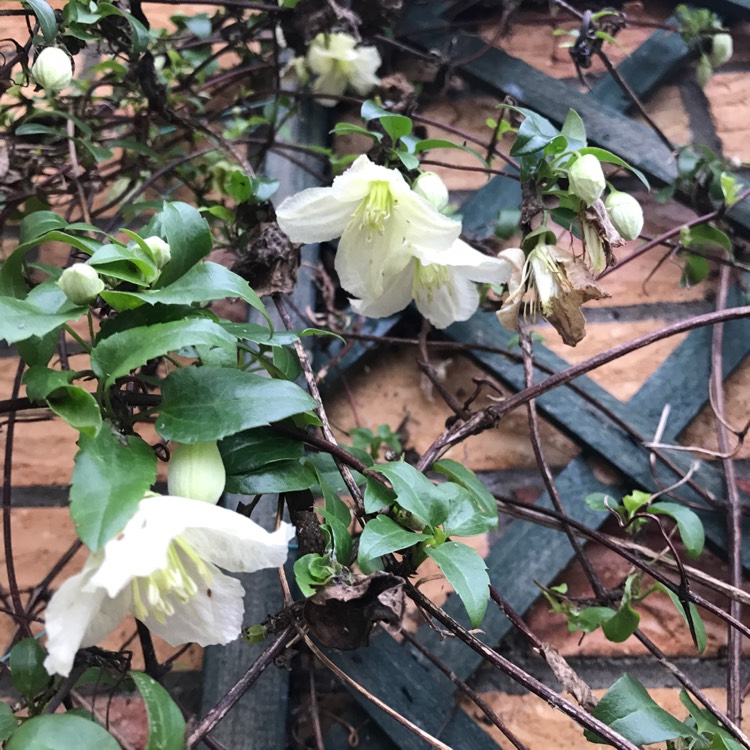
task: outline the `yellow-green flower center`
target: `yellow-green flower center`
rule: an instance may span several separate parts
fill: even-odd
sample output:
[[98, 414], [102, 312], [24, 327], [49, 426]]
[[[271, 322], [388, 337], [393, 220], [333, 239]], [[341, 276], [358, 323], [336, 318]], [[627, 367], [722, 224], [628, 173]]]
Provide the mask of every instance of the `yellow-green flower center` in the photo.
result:
[[360, 219], [362, 227], [367, 228], [369, 234], [375, 231], [383, 233], [385, 223], [392, 213], [394, 200], [389, 183], [385, 181], [372, 181], [369, 192], [360, 205]]
[[211, 584], [212, 573], [209, 567], [190, 545], [181, 538], [177, 537], [170, 542], [167, 552], [167, 565], [148, 576], [134, 578], [132, 582], [133, 600], [133, 611], [136, 617], [143, 622], [150, 613], [159, 623], [164, 624], [167, 618], [173, 615], [175, 601], [186, 603], [197, 594], [199, 589], [198, 583]]
[[416, 258], [416, 266], [414, 275], [413, 288], [412, 293], [414, 297], [422, 297], [426, 296], [429, 301], [433, 300], [435, 293], [440, 287], [450, 283], [450, 274], [446, 266], [435, 264], [430, 264], [424, 265]]

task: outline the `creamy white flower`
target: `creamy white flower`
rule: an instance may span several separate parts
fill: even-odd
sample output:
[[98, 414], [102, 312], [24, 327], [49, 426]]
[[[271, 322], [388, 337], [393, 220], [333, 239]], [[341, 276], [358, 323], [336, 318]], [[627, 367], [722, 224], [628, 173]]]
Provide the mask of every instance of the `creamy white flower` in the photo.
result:
[[283, 201], [276, 211], [278, 224], [294, 243], [322, 242], [341, 237], [334, 264], [342, 287], [353, 296], [363, 299], [379, 299], [386, 291], [386, 280], [404, 270], [420, 250], [437, 253], [448, 250], [458, 238], [461, 230], [460, 222], [442, 215], [427, 201], [413, 191], [398, 171], [374, 164], [364, 155], [359, 157], [348, 170], [334, 180], [331, 187], [307, 189]]
[[[380, 82], [376, 73], [382, 62], [379, 52], [375, 47], [358, 45], [356, 39], [348, 33], [339, 32], [335, 33], [320, 33], [311, 42], [305, 57], [306, 66], [315, 76], [313, 90], [317, 93], [339, 96], [350, 87], [360, 95], [365, 96]], [[335, 106], [337, 99], [317, 99], [319, 103], [325, 106]], [[299, 76], [304, 83], [305, 76]]]
[[119, 535], [109, 541], [101, 551], [91, 554], [80, 573], [65, 581], [51, 599], [46, 611], [47, 655], [44, 665], [50, 674], [69, 675], [78, 649], [96, 644], [114, 629], [128, 612], [173, 646], [192, 641], [201, 645], [225, 644], [237, 638], [242, 627], [244, 590], [239, 581], [221, 572], [218, 567], [237, 572], [250, 572], [282, 565], [287, 558], [287, 543], [294, 534], [292, 525], [284, 524], [271, 534], [251, 520], [234, 512], [205, 502], [174, 496], [149, 496], [141, 500], [138, 510]]
[[419, 312], [437, 328], [445, 328], [455, 322], [469, 319], [477, 309], [480, 299], [475, 282], [500, 284], [506, 282], [511, 272], [511, 266], [505, 259], [485, 256], [461, 240], [456, 240], [448, 250], [436, 252], [419, 248], [411, 261], [401, 272], [390, 277], [384, 293], [379, 297], [365, 298], [352, 301], [352, 306], [358, 313], [371, 317], [385, 317], [404, 309], [413, 298]]

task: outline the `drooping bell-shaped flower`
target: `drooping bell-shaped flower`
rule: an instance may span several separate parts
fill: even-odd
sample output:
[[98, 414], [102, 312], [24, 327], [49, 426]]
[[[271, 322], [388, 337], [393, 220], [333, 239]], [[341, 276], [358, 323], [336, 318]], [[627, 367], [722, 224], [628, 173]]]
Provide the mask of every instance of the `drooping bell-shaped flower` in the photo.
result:
[[38, 55], [32, 67], [32, 75], [37, 84], [49, 92], [56, 92], [68, 86], [72, 79], [73, 71], [71, 57], [61, 48], [52, 46], [44, 48]]
[[[376, 47], [359, 45], [352, 35], [342, 32], [320, 33], [311, 42], [303, 63], [314, 76], [313, 89], [316, 93], [341, 96], [349, 87], [363, 97], [380, 83], [376, 73], [383, 61]], [[325, 106], [333, 106], [338, 103], [336, 99], [321, 98], [316, 101]], [[302, 71], [302, 64], [297, 62], [295, 66], [302, 81], [306, 79], [306, 73]]]
[[606, 182], [599, 158], [591, 154], [584, 154], [576, 159], [568, 170], [569, 187], [570, 191], [584, 202], [586, 206], [591, 206], [602, 194], [606, 186]]
[[171, 495], [185, 497], [212, 503], [218, 502], [224, 490], [226, 482], [226, 470], [216, 441], [202, 441], [191, 444], [174, 443], [171, 447], [168, 474], [168, 490]]
[[94, 301], [99, 294], [104, 290], [105, 286], [94, 267], [84, 263], [75, 263], [63, 271], [57, 283], [68, 298], [76, 305], [86, 305]]
[[237, 572], [250, 572], [282, 565], [286, 560], [288, 543], [295, 529], [287, 523], [271, 534], [247, 517], [209, 503], [175, 496], [149, 496], [141, 500], [138, 510], [118, 535], [109, 541], [101, 551], [91, 554], [81, 572], [65, 581], [52, 597], [46, 610], [47, 656], [44, 665], [49, 674], [69, 675], [78, 649], [96, 644], [114, 629], [127, 613], [131, 613], [151, 630], [172, 645], [193, 642], [203, 645], [228, 643], [238, 637], [243, 623], [243, 588], [239, 581], [223, 573], [219, 568]]

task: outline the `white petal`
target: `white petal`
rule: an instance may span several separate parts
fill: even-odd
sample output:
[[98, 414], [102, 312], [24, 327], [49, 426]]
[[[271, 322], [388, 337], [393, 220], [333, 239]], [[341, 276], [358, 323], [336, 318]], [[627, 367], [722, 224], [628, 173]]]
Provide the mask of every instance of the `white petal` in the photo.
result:
[[386, 317], [402, 310], [411, 302], [413, 281], [413, 263], [401, 273], [387, 278], [384, 284], [384, 293], [379, 297], [351, 301], [352, 308], [361, 315], [376, 318]]
[[415, 247], [430, 248], [434, 251], [445, 250], [451, 247], [458, 238], [461, 231], [461, 223], [442, 214], [438, 211], [426, 200], [410, 189], [408, 194], [399, 197], [394, 209], [406, 224], [405, 234], [407, 241]]
[[240, 582], [214, 568], [213, 579], [209, 586], [201, 582], [199, 592], [187, 602], [170, 599], [176, 611], [162, 624], [149, 614], [144, 621], [148, 628], [173, 646], [193, 642], [203, 646], [228, 643], [236, 639], [240, 633], [244, 616], [243, 596], [244, 590]]
[[401, 272], [411, 261], [410, 248], [404, 241], [404, 225], [397, 217], [391, 216], [384, 224], [382, 232], [362, 226], [359, 222], [353, 222], [342, 235], [335, 258], [335, 267], [342, 288], [355, 297], [374, 298], [383, 295], [385, 278]]
[[477, 309], [479, 302], [479, 295], [475, 285], [467, 276], [453, 269], [449, 281], [437, 287], [427, 289], [417, 286], [415, 298], [416, 305], [420, 312], [437, 328], [445, 328], [455, 322], [469, 319]]
[[332, 188], [309, 188], [285, 199], [276, 210], [277, 221], [280, 227], [294, 243], [310, 243], [327, 241], [340, 236], [349, 222], [360, 199], [341, 200], [336, 196]]
[[[327, 72], [317, 77], [313, 86], [313, 91], [318, 94], [330, 95], [334, 97], [339, 97], [346, 91], [348, 83], [348, 79], [346, 75], [338, 66], [334, 66]], [[331, 99], [321, 98], [317, 98], [316, 101], [323, 106], [335, 106], [339, 101], [335, 98]]]
[[360, 155], [343, 174], [335, 178], [332, 185], [333, 194], [340, 202], [358, 202], [366, 197], [370, 192], [373, 182], [385, 182], [389, 185], [391, 192], [396, 198], [411, 193], [411, 189], [399, 172], [373, 163], [366, 155]]
[[127, 602], [108, 599], [104, 589], [90, 587], [91, 572], [96, 568], [96, 561], [89, 558], [82, 572], [66, 580], [52, 596], [45, 612], [48, 655], [43, 663], [48, 673], [67, 676], [72, 668], [75, 656], [79, 648], [93, 645], [113, 630], [127, 611]]
[[366, 46], [357, 49], [357, 58], [353, 61], [352, 70], [350, 78], [350, 85], [359, 95], [364, 96], [370, 92], [375, 86], [379, 85], [380, 81], [376, 73], [382, 62], [381, 57], [376, 47]]
[[508, 280], [513, 269], [512, 265], [507, 259], [487, 256], [478, 251], [465, 242], [459, 239], [454, 242], [446, 251], [436, 251], [432, 248], [423, 246], [417, 247], [417, 255], [424, 264], [429, 263], [450, 266], [467, 278], [482, 283], [503, 283]]

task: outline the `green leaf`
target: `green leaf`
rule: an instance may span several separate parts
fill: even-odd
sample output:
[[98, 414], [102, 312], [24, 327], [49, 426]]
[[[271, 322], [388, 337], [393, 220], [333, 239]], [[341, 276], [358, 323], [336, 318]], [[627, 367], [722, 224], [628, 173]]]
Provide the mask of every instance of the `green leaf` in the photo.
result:
[[578, 113], [570, 108], [561, 129], [561, 134], [565, 136], [571, 149], [576, 150], [586, 145], [586, 134], [584, 122]]
[[304, 446], [300, 441], [291, 439], [278, 434], [267, 428], [260, 427], [237, 433], [224, 439], [219, 443], [219, 447], [225, 468], [228, 475], [237, 475], [255, 471], [275, 462], [298, 460], [304, 456]]
[[18, 720], [15, 716], [10, 706], [6, 703], [0, 701], [0, 742], [6, 742], [16, 729], [18, 725]]
[[409, 548], [425, 539], [424, 535], [405, 529], [387, 516], [381, 514], [366, 523], [360, 538], [359, 551], [359, 557], [366, 560], [376, 558], [400, 550]]
[[479, 510], [487, 516], [497, 518], [497, 504], [495, 498], [486, 488], [476, 474], [458, 462], [451, 459], [442, 459], [433, 465], [433, 469], [470, 492]]
[[346, 566], [350, 564], [352, 555], [353, 543], [349, 530], [351, 519], [351, 514], [348, 507], [328, 484], [321, 472], [316, 469], [315, 471], [319, 487], [325, 502], [324, 508], [316, 510], [326, 521], [322, 529], [328, 534], [332, 543], [334, 559], [339, 563]]
[[13, 687], [26, 698], [31, 698], [48, 686], [51, 679], [43, 665], [46, 655], [45, 651], [35, 638], [29, 637], [22, 640], [13, 647], [10, 653], [10, 668]]
[[188, 305], [198, 303], [204, 303], [227, 298], [241, 298], [268, 318], [265, 307], [258, 296], [244, 279], [223, 266], [210, 262], [202, 262], [195, 265], [176, 281], [168, 286], [144, 292], [105, 291], [100, 296], [117, 310], [130, 309], [144, 303], [151, 305], [159, 303], [170, 305]]
[[156, 425], [157, 430], [166, 439], [189, 443], [208, 440], [217, 440], [249, 428], [262, 426], [317, 407], [317, 402], [298, 386], [288, 381], [277, 380], [234, 369], [211, 367], [185, 367], [172, 372], [165, 380], [162, 387], [163, 399]]
[[286, 346], [290, 345], [299, 340], [299, 332], [295, 331], [287, 331], [283, 330], [271, 331], [268, 327], [252, 323], [232, 323], [225, 321], [219, 321], [224, 329], [239, 339], [245, 339], [261, 345], [273, 347]]
[[69, 713], [37, 716], [23, 723], [15, 732], [6, 746], [6, 750], [55, 750], [59, 748], [76, 748], [76, 750], [120, 750], [120, 745], [102, 726], [86, 718]]
[[45, 40], [48, 45], [52, 45], [55, 41], [58, 28], [54, 11], [48, 3], [44, 0], [24, 0], [25, 4], [31, 8], [36, 17]]
[[315, 553], [310, 553], [296, 560], [293, 567], [296, 582], [305, 597], [313, 596], [317, 589], [327, 584], [333, 577], [336, 572], [329, 558]]
[[708, 260], [701, 256], [690, 253], [680, 253], [681, 257], [683, 257], [685, 261], [682, 274], [679, 285], [683, 288], [688, 288], [703, 281], [708, 275], [710, 268]]
[[284, 492], [291, 492], [309, 489], [317, 483], [317, 478], [314, 471], [307, 465], [297, 460], [280, 460], [256, 470], [238, 474], [231, 474], [227, 475], [226, 491], [245, 495], [268, 494], [276, 494]]
[[651, 494], [639, 490], [635, 490], [622, 498], [622, 504], [630, 515], [634, 514], [649, 503], [651, 499]]
[[369, 100], [363, 103], [361, 109], [361, 118], [365, 121], [369, 121], [378, 118], [382, 126], [391, 139], [391, 142], [395, 145], [402, 136], [406, 136], [410, 134], [412, 129], [412, 123], [411, 119], [402, 115], [395, 115], [376, 104], [373, 101]]
[[[479, 152], [472, 148], [462, 144], [458, 144], [445, 139], [435, 138], [429, 138], [425, 139], [417, 139], [414, 144], [414, 153], [422, 153], [434, 149], [456, 149], [470, 154], [475, 157], [485, 166], [489, 166], [488, 162]], [[403, 143], [407, 139], [402, 139]]]
[[170, 245], [171, 259], [163, 269], [157, 284], [158, 287], [165, 287], [172, 284], [212, 251], [212, 238], [208, 224], [200, 212], [188, 204], [180, 202], [165, 203], [159, 218], [168, 243]]
[[366, 481], [364, 496], [365, 511], [369, 514], [378, 512], [382, 509], [391, 506], [396, 500], [396, 496], [394, 492], [386, 487], [380, 482], [368, 477]]
[[448, 506], [446, 499], [424, 475], [412, 466], [404, 462], [394, 462], [377, 466], [377, 470], [390, 481], [397, 496], [398, 504], [425, 524], [433, 528], [441, 524], [446, 520], [448, 513]]
[[568, 617], [568, 628], [570, 632], [582, 631], [589, 634], [614, 617], [616, 614], [615, 610], [608, 607], [594, 606], [584, 608], [579, 611], [571, 613]]
[[[110, 243], [100, 246], [89, 259], [89, 264], [96, 268], [105, 275], [141, 286], [148, 280], [154, 280], [158, 274], [158, 270], [154, 262], [139, 246], [135, 245], [128, 247], [118, 243]], [[115, 309], [127, 309], [123, 306]]]
[[[701, 617], [698, 609], [693, 602], [689, 602], [688, 606], [695, 633], [690, 635], [692, 635], [697, 650], [701, 653], [706, 649], [707, 642], [706, 638], [705, 625]], [[690, 630], [690, 623], [683, 604], [676, 593], [666, 586], [660, 583], [655, 583], [654, 588], [666, 594], [672, 601], [675, 607], [682, 617]]]
[[584, 501], [589, 508], [596, 511], [606, 511], [617, 508], [621, 503], [607, 493], [591, 493], [584, 498]]
[[656, 502], [649, 506], [650, 512], [668, 516], [676, 521], [682, 542], [685, 546], [688, 556], [693, 557], [699, 556], [703, 550], [705, 542], [705, 531], [701, 520], [697, 514], [689, 508], [680, 504], [671, 502]]
[[368, 130], [358, 125], [345, 122], [341, 122], [336, 124], [330, 132], [336, 135], [343, 135], [354, 134], [366, 136], [378, 141], [382, 141], [382, 134]]
[[[683, 737], [694, 739], [701, 739], [694, 730], [665, 711], [656, 704], [642, 685], [628, 674], [624, 674], [606, 693], [591, 713], [595, 717], [636, 745], [650, 744]], [[587, 730], [585, 734], [589, 741], [600, 744], [607, 744], [597, 735]]]
[[159, 684], [145, 673], [134, 671], [130, 675], [143, 699], [147, 710], [149, 731], [148, 741], [145, 750], [182, 750], [185, 746], [185, 739], [186, 723], [180, 710], [166, 690]]
[[0, 297], [0, 337], [10, 344], [28, 339], [33, 336], [42, 337], [70, 320], [80, 317], [85, 309], [75, 307], [65, 312], [51, 314], [41, 310], [33, 304], [25, 300], [8, 297]]
[[711, 744], [711, 750], [742, 750], [742, 745], [736, 741], [728, 731], [718, 724], [717, 720], [709, 710], [696, 705], [686, 691], [680, 691], [680, 700], [685, 707], [696, 724], [697, 731], [701, 734], [711, 736], [713, 740]]
[[124, 18], [130, 26], [131, 30], [132, 44], [132, 51], [135, 56], [139, 56], [147, 49], [149, 41], [149, 33], [147, 28], [137, 19], [131, 14], [118, 8], [112, 4], [107, 2], [99, 2], [97, 6], [97, 12], [103, 17], [114, 15]]
[[449, 509], [448, 515], [444, 523], [444, 531], [446, 535], [464, 537], [484, 533], [497, 526], [497, 514], [491, 515], [486, 515], [482, 508], [478, 508], [474, 498], [468, 490], [460, 485], [452, 482], [447, 482], [437, 486], [439, 491], [445, 499]]
[[690, 228], [689, 233], [689, 242], [686, 246], [692, 249], [701, 250], [709, 250], [716, 247], [723, 248], [731, 257], [733, 248], [731, 239], [721, 230], [709, 224], [702, 224]]
[[559, 135], [559, 132], [550, 121], [529, 109], [517, 107], [510, 108], [524, 115], [524, 120], [520, 126], [515, 140], [510, 152], [510, 156], [520, 156], [529, 155], [541, 150], [552, 140]]
[[136, 435], [121, 436], [106, 426], [94, 437], [82, 434], [78, 442], [79, 450], [76, 456], [70, 493], [71, 501], [70, 510], [78, 536], [93, 552], [101, 549], [105, 543], [121, 530], [137, 509], [139, 502], [156, 479], [156, 456], [148, 444]]
[[188, 346], [204, 345], [230, 349], [236, 346], [236, 340], [216, 323], [205, 319], [188, 319], [168, 323], [138, 327], [114, 334], [97, 344], [91, 351], [91, 364], [94, 371], [108, 386], [118, 378], [129, 373], [152, 359]]
[[437, 547], [426, 547], [425, 552], [439, 567], [463, 603], [473, 627], [479, 627], [484, 617], [489, 599], [489, 578], [484, 560], [473, 548], [459, 542], [446, 542]]
[[617, 643], [626, 641], [635, 631], [638, 627], [640, 620], [639, 614], [627, 603], [623, 602], [619, 610], [611, 617], [606, 619], [601, 625], [603, 631], [608, 640]]
[[586, 147], [579, 150], [580, 155], [588, 154], [592, 154], [598, 158], [600, 162], [612, 163], [625, 168], [632, 172], [644, 185], [647, 189], [651, 189], [646, 177], [642, 172], [611, 152], [601, 148], [595, 147]]

